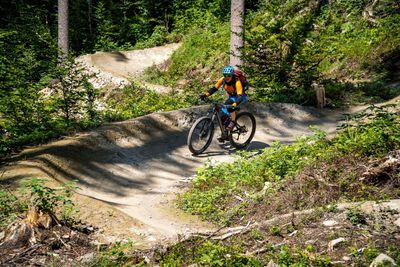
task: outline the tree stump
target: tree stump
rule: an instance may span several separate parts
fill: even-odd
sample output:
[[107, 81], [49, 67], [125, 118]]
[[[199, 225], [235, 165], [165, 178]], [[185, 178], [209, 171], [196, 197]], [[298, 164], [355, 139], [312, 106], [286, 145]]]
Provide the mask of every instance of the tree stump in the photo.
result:
[[316, 82], [315, 81], [312, 85], [316, 93], [317, 105], [317, 107], [321, 109], [325, 107], [326, 103], [325, 88], [321, 85]]

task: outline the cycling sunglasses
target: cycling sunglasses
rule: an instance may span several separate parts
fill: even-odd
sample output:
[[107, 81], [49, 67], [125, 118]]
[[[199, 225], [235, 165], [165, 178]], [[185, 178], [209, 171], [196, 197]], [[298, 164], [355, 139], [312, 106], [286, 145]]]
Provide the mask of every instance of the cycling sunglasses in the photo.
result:
[[232, 77], [234, 76], [230, 74], [225, 74], [224, 77], [229, 77], [227, 78]]

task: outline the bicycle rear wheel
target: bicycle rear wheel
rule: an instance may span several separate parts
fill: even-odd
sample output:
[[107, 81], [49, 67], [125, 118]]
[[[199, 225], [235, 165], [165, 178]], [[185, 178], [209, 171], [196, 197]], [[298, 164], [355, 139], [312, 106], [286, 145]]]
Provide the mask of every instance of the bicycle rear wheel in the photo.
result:
[[233, 129], [229, 132], [229, 140], [232, 146], [239, 149], [246, 147], [251, 141], [254, 136], [256, 128], [256, 122], [254, 117], [251, 113], [247, 112], [242, 112], [237, 114], [236, 119], [236, 124]]
[[207, 149], [211, 142], [213, 137], [214, 129], [214, 125], [210, 117], [201, 117], [194, 123], [189, 132], [187, 142], [189, 150], [195, 155], [197, 155], [203, 152]]

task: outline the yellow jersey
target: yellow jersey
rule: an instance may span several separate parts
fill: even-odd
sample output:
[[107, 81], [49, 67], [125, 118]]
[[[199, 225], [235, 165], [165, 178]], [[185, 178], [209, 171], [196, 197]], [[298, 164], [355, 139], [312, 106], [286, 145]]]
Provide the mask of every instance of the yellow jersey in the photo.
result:
[[224, 84], [224, 89], [229, 95], [233, 95], [237, 94], [238, 95], [242, 95], [243, 93], [243, 88], [241, 83], [239, 79], [235, 79], [237, 80], [231, 85], [229, 85], [225, 82], [224, 81], [224, 77], [222, 77], [215, 83], [214, 87], [218, 89]]

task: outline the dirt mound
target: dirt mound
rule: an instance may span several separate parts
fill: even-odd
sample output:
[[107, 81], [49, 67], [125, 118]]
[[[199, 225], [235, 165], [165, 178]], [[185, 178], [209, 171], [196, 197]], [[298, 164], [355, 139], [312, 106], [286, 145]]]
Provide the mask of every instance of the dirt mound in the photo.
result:
[[[76, 61], [82, 65], [88, 73], [96, 76], [89, 80], [95, 88], [101, 88], [106, 91], [105, 99], [111, 90], [125, 86], [130, 84], [130, 80], [138, 78], [145, 69], [154, 65], [159, 65], [164, 63], [181, 44], [175, 43], [173, 44], [168, 44], [163, 46], [145, 49], [128, 51], [104, 52], [99, 52], [78, 57]], [[147, 87], [152, 88], [158, 92], [165, 92], [169, 91], [169, 88], [157, 85], [153, 85], [146, 83]]]
[[[186, 146], [186, 140], [189, 129], [194, 120], [206, 113], [206, 106], [152, 114], [128, 121], [106, 124], [93, 131], [84, 133], [35, 148], [27, 149], [13, 160], [2, 170], [3, 174], [2, 180], [14, 181], [19, 178], [33, 176], [50, 178], [60, 182], [76, 180], [80, 188], [81, 216], [93, 224], [104, 228], [103, 238], [112, 241], [120, 237], [117, 227], [113, 229], [115, 225], [122, 225], [131, 232], [125, 234], [124, 238], [130, 237], [148, 244], [168, 240], [174, 240], [180, 235], [211, 230], [212, 226], [201, 222], [195, 217], [184, 214], [174, 207], [173, 197], [184, 181], [195, 174], [196, 169], [211, 157], [214, 161], [227, 161], [232, 160], [233, 149], [214, 142], [205, 153], [197, 157], [192, 156]], [[323, 114], [316, 109], [290, 104], [275, 104], [250, 103], [248, 109], [255, 114], [257, 122], [257, 131], [249, 149], [260, 149], [268, 147], [270, 143], [276, 140], [287, 142], [302, 134], [310, 133], [309, 125], [318, 125], [330, 133], [334, 132], [338, 121], [341, 117], [340, 113]], [[118, 211], [122, 211], [130, 217], [119, 216]]]

